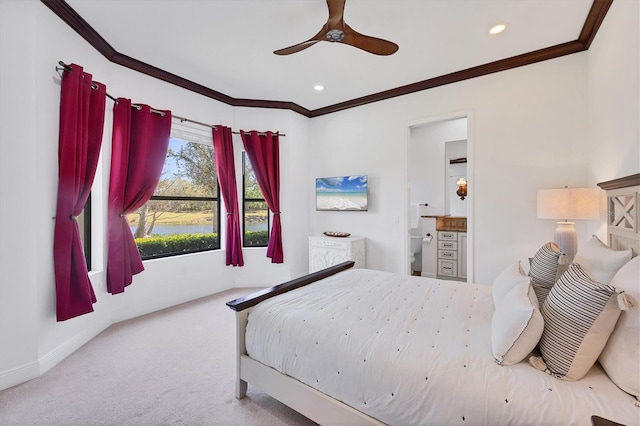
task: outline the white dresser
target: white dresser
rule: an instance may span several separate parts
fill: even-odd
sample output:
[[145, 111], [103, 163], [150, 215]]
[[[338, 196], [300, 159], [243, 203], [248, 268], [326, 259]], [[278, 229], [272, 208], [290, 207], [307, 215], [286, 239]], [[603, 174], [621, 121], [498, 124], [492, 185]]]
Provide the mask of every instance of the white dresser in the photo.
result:
[[350, 260], [355, 262], [354, 268], [365, 268], [365, 237], [339, 237], [317, 236], [309, 236], [309, 273], [315, 272], [322, 269]]

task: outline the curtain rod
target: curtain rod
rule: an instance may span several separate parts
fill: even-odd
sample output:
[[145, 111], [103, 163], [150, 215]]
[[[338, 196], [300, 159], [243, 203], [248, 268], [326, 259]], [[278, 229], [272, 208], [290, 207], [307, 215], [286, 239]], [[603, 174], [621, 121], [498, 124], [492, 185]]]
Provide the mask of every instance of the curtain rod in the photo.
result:
[[[181, 122], [188, 122], [217, 130], [217, 126], [204, 123], [196, 121], [183, 117], [175, 115], [171, 116]], [[71, 72], [73, 69], [62, 61], [57, 62], [61, 66], [56, 68], [57, 71], [64, 71]], [[151, 112], [159, 114], [164, 116], [164, 112], [153, 109], [150, 109]], [[117, 98], [113, 97], [108, 93], [106, 93], [107, 98], [108, 97], [116, 103], [117, 103]], [[141, 111], [141, 106], [138, 104], [133, 104], [132, 102], [132, 106]], [[91, 88], [96, 91], [99, 87], [94, 83], [92, 83]], [[259, 135], [266, 135], [266, 133], [262, 132], [258, 132]], [[240, 132], [232, 131], [233, 134], [240, 134]], [[277, 134], [280, 136], [286, 136], [286, 134]]]
[[[181, 122], [188, 122], [202, 126], [207, 127], [214, 129], [217, 129], [218, 126], [204, 123], [193, 120], [183, 117], [175, 115], [171, 116]], [[232, 131], [233, 134], [240, 134], [242, 133], [236, 131]], [[259, 135], [266, 135], [266, 133], [264, 132], [258, 132]], [[286, 136], [286, 134], [277, 134], [280, 136]]]

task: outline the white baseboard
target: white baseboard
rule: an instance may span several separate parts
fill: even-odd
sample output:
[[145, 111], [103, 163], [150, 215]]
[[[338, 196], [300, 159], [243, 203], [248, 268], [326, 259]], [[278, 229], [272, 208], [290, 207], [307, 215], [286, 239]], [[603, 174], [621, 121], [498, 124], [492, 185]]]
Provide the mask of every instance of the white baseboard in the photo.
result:
[[38, 360], [30, 363], [14, 368], [0, 372], [0, 391], [22, 383], [37, 377], [40, 375], [40, 369]]
[[155, 299], [147, 303], [132, 306], [128, 305], [122, 309], [114, 309], [109, 314], [109, 318], [91, 325], [81, 332], [71, 337], [49, 352], [38, 356], [37, 360], [0, 372], [0, 391], [36, 378], [50, 370], [63, 360], [103, 331], [111, 325], [119, 322], [191, 301], [222, 291], [227, 289], [204, 287], [200, 287], [186, 291], [177, 299], [174, 295], [160, 299]]
[[53, 350], [34, 361], [21, 366], [0, 372], [0, 390], [6, 389], [36, 378], [45, 373], [92, 339], [106, 329], [110, 324], [97, 324], [92, 327], [87, 329], [67, 340]]
[[99, 334], [112, 324], [109, 323], [102, 324], [96, 324], [80, 333], [67, 340], [50, 352], [39, 357], [38, 361], [39, 367], [40, 375], [44, 374], [63, 360]]

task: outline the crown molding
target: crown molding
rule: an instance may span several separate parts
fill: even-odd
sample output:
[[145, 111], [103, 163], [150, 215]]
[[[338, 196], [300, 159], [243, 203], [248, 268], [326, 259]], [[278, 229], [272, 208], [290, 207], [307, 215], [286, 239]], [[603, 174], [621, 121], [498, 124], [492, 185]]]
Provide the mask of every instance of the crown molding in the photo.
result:
[[594, 0], [578, 39], [546, 48], [421, 81], [320, 108], [311, 110], [292, 102], [268, 100], [244, 99], [235, 98], [118, 52], [99, 34], [64, 0], [40, 0], [43, 3], [109, 61], [232, 106], [243, 107], [281, 109], [290, 110], [310, 118], [316, 117], [368, 104], [474, 78], [588, 50], [613, 1], [614, 0]]

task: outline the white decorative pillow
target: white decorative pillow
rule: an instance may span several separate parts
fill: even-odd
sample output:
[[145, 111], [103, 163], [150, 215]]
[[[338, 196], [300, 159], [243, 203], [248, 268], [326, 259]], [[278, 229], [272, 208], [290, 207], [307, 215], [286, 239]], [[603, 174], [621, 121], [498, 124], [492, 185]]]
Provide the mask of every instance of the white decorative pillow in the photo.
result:
[[544, 329], [539, 345], [542, 359], [529, 359], [533, 366], [558, 378], [566, 380], [577, 380], [583, 377], [597, 360], [615, 326], [620, 314], [616, 290], [612, 285], [598, 283], [590, 278], [578, 264], [573, 263], [552, 288], [542, 307], [542, 314], [544, 321]]
[[[635, 396], [640, 402], [640, 310], [623, 310], [616, 326], [599, 358], [600, 363], [613, 382], [623, 390]], [[621, 268], [612, 279], [611, 285], [640, 301], [640, 256], [637, 256]]]
[[537, 251], [531, 261], [529, 275], [532, 280], [532, 284], [538, 300], [540, 309], [549, 292], [556, 281], [556, 276], [558, 269], [558, 262], [562, 253], [557, 244], [553, 242], [548, 242]]
[[520, 262], [516, 262], [511, 264], [500, 273], [493, 283], [492, 292], [494, 307], [496, 307], [501, 299], [514, 287], [519, 284], [524, 283], [528, 284], [530, 282], [530, 278], [524, 274]]
[[573, 261], [574, 263], [578, 263], [587, 274], [596, 281], [605, 284], [609, 284], [616, 273], [621, 267], [631, 259], [632, 255], [631, 249], [618, 251], [611, 249], [604, 244], [597, 236], [593, 235], [587, 242], [580, 247]]
[[491, 331], [492, 345], [492, 351], [497, 363], [501, 365], [513, 365], [523, 360], [537, 345], [543, 332], [544, 324], [535, 293], [529, 282], [520, 282], [498, 301], [492, 317]]

